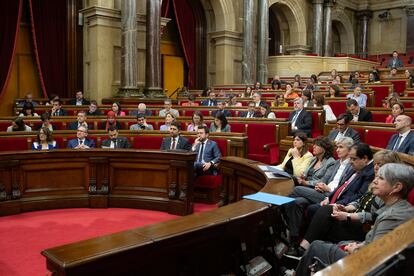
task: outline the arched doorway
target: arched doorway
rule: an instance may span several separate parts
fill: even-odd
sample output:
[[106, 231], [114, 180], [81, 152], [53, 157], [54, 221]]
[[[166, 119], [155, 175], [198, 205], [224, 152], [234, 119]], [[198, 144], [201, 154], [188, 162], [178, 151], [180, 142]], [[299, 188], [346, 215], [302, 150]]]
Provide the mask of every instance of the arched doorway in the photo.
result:
[[346, 54], [342, 52], [341, 45], [341, 39], [340, 34], [338, 28], [338, 23], [337, 21], [333, 21], [332, 24], [332, 48], [333, 52], [331, 52], [335, 55], [336, 54]]
[[[187, 86], [191, 89], [202, 89], [206, 87], [207, 63], [207, 30], [207, 26], [206, 19], [203, 7], [199, 0], [163, 0], [162, 7], [162, 16], [171, 19], [165, 29], [161, 38], [161, 51], [164, 66], [166, 60], [172, 60], [173, 57], [177, 59], [171, 63], [178, 68], [163, 68], [163, 80], [176, 78], [182, 72], [183, 76], [181, 86]], [[180, 57], [182, 59], [181, 66], [179, 61]]]
[[307, 24], [303, 13], [301, 1], [295, 0], [287, 1], [285, 0], [270, 0], [269, 17], [269, 35], [270, 39], [269, 46], [269, 56], [280, 54], [301, 54], [304, 52], [308, 51], [307, 40]]

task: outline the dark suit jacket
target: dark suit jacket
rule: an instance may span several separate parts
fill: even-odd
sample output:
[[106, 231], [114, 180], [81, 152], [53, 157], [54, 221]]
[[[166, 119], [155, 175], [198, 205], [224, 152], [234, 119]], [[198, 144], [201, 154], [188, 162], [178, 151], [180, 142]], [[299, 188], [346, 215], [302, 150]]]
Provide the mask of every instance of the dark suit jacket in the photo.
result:
[[98, 109], [96, 109], [96, 111], [92, 113], [88, 110], [86, 114], [88, 116], [98, 116], [102, 115], [101, 111]]
[[55, 116], [68, 116], [68, 112], [65, 110], [61, 108], [59, 111], [59, 113], [55, 112], [51, 115]]
[[[188, 140], [185, 137], [179, 136], [178, 139], [176, 146], [176, 150], [181, 150], [190, 151], [192, 146], [191, 145]], [[163, 150], [170, 150], [171, 142], [171, 137], [164, 137], [160, 149]]]
[[[296, 120], [295, 125], [297, 128], [297, 130], [292, 130], [292, 134], [293, 136], [295, 132], [303, 132], [307, 134], [309, 136], [311, 136], [312, 124], [312, 117], [311, 113], [310, 113], [304, 109], [303, 109]], [[292, 121], [295, 114], [295, 112], [291, 112], [289, 115], [289, 119], [287, 119], [291, 122]]]
[[[396, 151], [412, 155], [414, 155], [414, 132], [412, 131], [410, 131], [410, 132], [403, 141], [400, 145]], [[388, 146], [387, 144], [387, 149], [392, 150], [393, 150], [395, 144], [398, 138], [399, 134], [394, 134], [389, 141]]]
[[[76, 137], [75, 139], [69, 140], [67, 146], [67, 148], [74, 148], [78, 146], [78, 140]], [[84, 144], [91, 148], [96, 148], [96, 146], [94, 140], [87, 138], [86, 137]]]
[[230, 111], [225, 109], [223, 110], [214, 110], [212, 113], [212, 115], [214, 118], [219, 111], [223, 112], [225, 117], [231, 117], [232, 115]]
[[[117, 137], [116, 140], [116, 148], [130, 148], [130, 145], [128, 139], [125, 137]], [[110, 147], [111, 143], [111, 139], [107, 139], [103, 141], [101, 146], [104, 147]]]
[[[345, 137], [349, 137], [353, 139], [354, 141], [354, 143], [360, 143], [360, 137], [359, 133], [350, 127], [349, 126], [345, 133]], [[329, 133], [328, 138], [333, 141], [334, 141], [339, 132], [339, 130], [335, 129]]]
[[[73, 121], [75, 122], [71, 122], [68, 126], [68, 130], [77, 130], [78, 126], [78, 121]], [[88, 123], [87, 126], [88, 124], [88, 129], [92, 129], [93, 127], [93, 125]]]
[[[203, 106], [210, 106], [210, 104], [209, 104], [211, 100], [209, 99], [202, 101], [201, 104]], [[212, 100], [213, 106], [217, 106], [217, 100]]]
[[[89, 105], [90, 103], [89, 101], [83, 98], [82, 101], [82, 105]], [[76, 98], [74, 99], [73, 99], [68, 103], [71, 105], [76, 105]]]
[[[246, 118], [248, 114], [248, 111], [244, 111], [240, 113], [240, 117], [242, 117]], [[254, 118], [258, 117], [256, 112], [254, 112], [253, 118]]]
[[[358, 117], [358, 121], [364, 121], [371, 122], [372, 120], [372, 113], [368, 110], [364, 108], [360, 107], [360, 112]], [[353, 115], [348, 110], [347, 113], [348, 114], [353, 118]]]
[[[373, 181], [374, 177], [374, 162], [372, 162], [364, 168], [349, 184], [342, 192], [335, 202], [338, 204], [347, 205], [347, 204], [356, 200], [360, 198], [367, 190], [369, 184]], [[343, 185], [352, 175], [354, 173], [353, 170], [348, 170], [341, 178], [340, 183], [337, 188], [330, 194], [329, 199], [331, 200], [337, 189]]]
[[[144, 113], [140, 112], [143, 114], [145, 115], [143, 116], [150, 116], [152, 115], [152, 111], [147, 109], [146, 109]], [[133, 110], [128, 114], [131, 116], [137, 116], [138, 114], [138, 110]]]
[[391, 68], [394, 67], [404, 67], [402, 60], [398, 58], [397, 59], [394, 66], [393, 65], [393, 58], [389, 59], [389, 61], [387, 65], [387, 67]]
[[[217, 163], [219, 162], [221, 157], [221, 153], [218, 147], [217, 143], [209, 139], [208, 139], [206, 144], [204, 146], [204, 160], [206, 163], [211, 161], [216, 164]], [[199, 152], [201, 145], [201, 143], [199, 143], [195, 149], [195, 152]], [[198, 159], [198, 154], [197, 157]]]

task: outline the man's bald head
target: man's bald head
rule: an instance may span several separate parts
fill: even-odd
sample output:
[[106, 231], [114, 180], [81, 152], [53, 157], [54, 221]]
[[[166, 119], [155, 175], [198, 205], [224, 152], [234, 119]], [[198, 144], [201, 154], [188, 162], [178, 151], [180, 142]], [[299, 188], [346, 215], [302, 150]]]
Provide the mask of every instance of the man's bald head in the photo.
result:
[[412, 121], [411, 117], [410, 117], [406, 115], [400, 115], [396, 117], [394, 125], [395, 125], [396, 131], [403, 133], [407, 131], [411, 128]]

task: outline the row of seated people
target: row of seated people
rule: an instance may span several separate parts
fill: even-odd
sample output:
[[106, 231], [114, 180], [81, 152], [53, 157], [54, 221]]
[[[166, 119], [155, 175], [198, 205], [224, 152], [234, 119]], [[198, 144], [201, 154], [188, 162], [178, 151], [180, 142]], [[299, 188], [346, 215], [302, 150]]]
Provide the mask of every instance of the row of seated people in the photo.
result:
[[[235, 97], [230, 97], [229, 102], [219, 101], [213, 96], [207, 100], [210, 106], [205, 108], [198, 107], [198, 103], [191, 100], [183, 102], [183, 106], [172, 107], [170, 100], [165, 100], [164, 104], [164, 108], [158, 107], [154, 107], [148, 108], [144, 103], [140, 103], [137, 109], [130, 108], [122, 110], [119, 103], [113, 103], [111, 107], [105, 106], [101, 106], [101, 111], [95, 103], [90, 104], [87, 111], [87, 115], [97, 116], [106, 114], [111, 110], [119, 116], [125, 116], [128, 114], [133, 116], [143, 112], [146, 116], [158, 114], [163, 117], [168, 113], [172, 113], [176, 117], [180, 115], [185, 116], [191, 116], [195, 110], [199, 110], [206, 116], [214, 116], [215, 108], [225, 113], [226, 117], [232, 116], [235, 117], [243, 117], [247, 114], [242, 106], [241, 102], [234, 102]], [[334, 116], [345, 112], [347, 98], [330, 97], [328, 98], [317, 93], [313, 94], [306, 90], [302, 95], [305, 107], [314, 108], [323, 108], [327, 115], [325, 120], [335, 120]], [[274, 108], [284, 108], [288, 106], [283, 97], [277, 96], [274, 101], [269, 102], [266, 98], [261, 97], [260, 93], [254, 93], [251, 99], [247, 99], [244, 103], [249, 105], [254, 104], [259, 110], [253, 115], [256, 117], [271, 117], [287, 118], [289, 113]], [[50, 111], [46, 108], [41, 108], [41, 112], [49, 111], [54, 116], [60, 116], [75, 115], [79, 108], [86, 109], [86, 107], [72, 108], [68, 110], [64, 109], [57, 100], [55, 109]], [[404, 99], [392, 94], [387, 99], [385, 106], [391, 108], [393, 103], [397, 101], [403, 105], [403, 108], [412, 105], [412, 101], [404, 101]], [[19, 112], [19, 116], [32, 117], [38, 116], [33, 106], [29, 103]], [[360, 106], [364, 107], [364, 103], [361, 103], [362, 96], [360, 88], [356, 87], [355, 94], [349, 94], [349, 99], [355, 99]], [[336, 96], [335, 88], [331, 90], [332, 95]], [[271, 109], [278, 111], [277, 114], [271, 113]], [[381, 119], [374, 117], [375, 121], [381, 121]], [[293, 100], [290, 102], [293, 107]], [[262, 104], [263, 108], [259, 108]]]
[[[287, 223], [288, 246], [280, 244], [281, 249], [285, 246], [285, 256], [300, 259], [296, 269], [296, 275], [308, 275], [348, 255], [392, 230], [402, 223], [414, 218], [414, 193], [412, 192], [414, 172], [413, 168], [402, 164], [396, 152], [403, 152], [414, 155], [414, 133], [411, 129], [411, 119], [404, 115], [397, 116], [395, 125], [398, 132], [390, 140], [386, 150], [381, 150], [374, 155], [369, 145], [359, 141], [358, 133], [347, 126], [351, 118], [344, 116], [338, 117], [338, 129], [333, 130], [327, 137], [318, 137], [314, 139], [312, 148], [308, 149], [307, 136], [303, 133], [298, 133], [294, 136], [293, 145], [278, 168], [292, 175], [295, 187], [290, 195], [295, 200], [283, 207], [283, 214]], [[315, 261], [314, 257], [318, 258], [319, 263], [312, 265]]]

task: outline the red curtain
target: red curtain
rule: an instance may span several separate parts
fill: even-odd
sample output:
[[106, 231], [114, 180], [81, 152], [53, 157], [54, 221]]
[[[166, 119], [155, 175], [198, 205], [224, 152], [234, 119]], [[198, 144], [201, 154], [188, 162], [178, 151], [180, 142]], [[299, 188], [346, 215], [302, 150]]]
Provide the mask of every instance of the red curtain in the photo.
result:
[[196, 27], [196, 20], [193, 11], [191, 7], [186, 0], [172, 0], [173, 4], [174, 12], [176, 20], [180, 38], [181, 44], [185, 57], [186, 63], [188, 67], [188, 83], [187, 85], [190, 89], [195, 88], [195, 75], [196, 49], [195, 44], [196, 35], [195, 31]]
[[[67, 62], [66, 58], [67, 46], [66, 44], [67, 28], [66, 20], [67, 16], [67, 1], [59, 0], [29, 0], [34, 45], [34, 49], [39, 75], [41, 85], [45, 98], [49, 94], [56, 94], [62, 97], [66, 97], [67, 83]], [[6, 2], [14, 2], [12, 1], [3, 1]]]
[[22, 0], [15, 0], [13, 1], [0, 1], [0, 55], [1, 59], [0, 66], [0, 99], [2, 98], [4, 90], [6, 89], [8, 81], [11, 71], [13, 63], [14, 54], [16, 46], [19, 29], [22, 3]]

